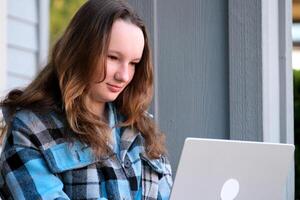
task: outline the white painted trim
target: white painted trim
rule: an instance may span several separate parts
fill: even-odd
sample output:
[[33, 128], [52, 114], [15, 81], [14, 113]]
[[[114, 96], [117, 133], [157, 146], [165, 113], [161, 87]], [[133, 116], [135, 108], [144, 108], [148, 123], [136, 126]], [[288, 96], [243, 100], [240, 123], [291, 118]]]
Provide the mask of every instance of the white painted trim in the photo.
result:
[[6, 89], [6, 88], [7, 80], [6, 82], [7, 76], [7, 4], [6, 0], [1, 0], [0, 3], [0, 97], [2, 97], [3, 96]]
[[279, 39], [278, 18], [279, 20], [278, 11], [278, 2], [273, 0], [265, 0], [261, 1], [262, 5], [262, 72], [263, 78], [262, 82], [263, 92], [263, 140], [267, 142], [280, 142], [280, 113], [279, 109], [280, 107], [279, 84], [280, 83], [279, 76]]
[[50, 20], [49, 16], [50, 12], [49, 13], [50, 5], [49, 7], [50, 3], [49, 0], [41, 0], [43, 1], [38, 1], [38, 6], [39, 10], [38, 15], [39, 13], [39, 46], [38, 63], [38, 67], [37, 71], [38, 71], [43, 67], [46, 65], [48, 56], [49, 46], [49, 20]]
[[[277, 0], [279, 4], [279, 61], [280, 69], [279, 67], [280, 91], [280, 124], [281, 142], [294, 144], [294, 116], [293, 93], [293, 81], [292, 58], [292, 35], [291, 31], [292, 23], [292, 0], [287, 0], [283, 1], [281, 0]], [[294, 161], [291, 166], [286, 185], [285, 190], [285, 195], [284, 199], [288, 200], [291, 199], [295, 199], [295, 176]]]

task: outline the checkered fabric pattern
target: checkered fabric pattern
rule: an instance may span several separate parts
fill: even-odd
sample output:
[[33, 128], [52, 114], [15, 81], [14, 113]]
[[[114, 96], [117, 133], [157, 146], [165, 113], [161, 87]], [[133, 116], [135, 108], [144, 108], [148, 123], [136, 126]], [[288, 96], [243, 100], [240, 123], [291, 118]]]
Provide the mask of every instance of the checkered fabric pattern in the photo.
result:
[[[43, 199], [51, 199], [62, 200], [71, 199], [108, 200], [155, 199], [164, 200], [169, 198], [172, 182], [171, 168], [167, 159], [164, 155], [159, 159], [149, 159], [145, 152], [143, 144], [143, 138], [141, 134], [131, 129], [127, 128], [123, 130], [116, 128], [111, 128], [114, 135], [114, 144], [111, 146], [115, 153], [107, 157], [97, 158], [95, 157], [90, 147], [77, 141], [71, 143], [63, 136], [73, 133], [66, 129], [66, 119], [61, 115], [55, 112], [42, 115], [26, 110], [19, 110], [11, 122], [1, 157], [0, 170], [0, 195], [2, 199], [26, 199], [30, 200]], [[113, 120], [116, 120], [116, 115], [112, 106], [109, 107], [110, 125], [114, 125]]]

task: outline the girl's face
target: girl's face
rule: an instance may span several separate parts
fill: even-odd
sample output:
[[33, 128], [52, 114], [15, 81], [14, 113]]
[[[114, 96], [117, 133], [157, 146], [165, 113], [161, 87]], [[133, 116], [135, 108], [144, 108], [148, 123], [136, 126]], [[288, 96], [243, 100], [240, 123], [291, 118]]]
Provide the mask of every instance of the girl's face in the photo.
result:
[[[97, 112], [100, 111], [101, 113], [101, 105], [103, 109], [105, 103], [108, 102], [114, 101], [118, 96], [130, 82], [134, 76], [135, 70], [135, 66], [141, 59], [144, 47], [144, 38], [142, 30], [137, 26], [129, 22], [119, 19], [114, 22], [112, 27], [110, 39], [106, 61], [106, 76], [103, 82], [99, 82], [99, 77], [102, 76], [95, 72], [95, 77], [91, 84], [91, 88], [89, 92], [89, 103], [93, 110]], [[102, 66], [98, 66], [99, 69]]]

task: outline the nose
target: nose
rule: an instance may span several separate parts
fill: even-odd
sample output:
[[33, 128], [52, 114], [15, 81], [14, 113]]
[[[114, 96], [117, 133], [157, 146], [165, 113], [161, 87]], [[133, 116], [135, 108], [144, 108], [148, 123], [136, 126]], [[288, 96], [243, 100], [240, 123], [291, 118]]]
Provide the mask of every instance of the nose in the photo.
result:
[[129, 64], [123, 63], [125, 64], [121, 64], [118, 68], [118, 69], [115, 74], [115, 78], [117, 81], [124, 82], [128, 82], [130, 80], [131, 74], [131, 70]]

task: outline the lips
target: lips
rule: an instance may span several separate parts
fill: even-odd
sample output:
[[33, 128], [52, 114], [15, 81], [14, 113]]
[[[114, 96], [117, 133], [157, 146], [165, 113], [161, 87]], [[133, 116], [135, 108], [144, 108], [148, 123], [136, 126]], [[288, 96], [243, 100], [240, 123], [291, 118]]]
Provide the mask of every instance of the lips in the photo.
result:
[[107, 86], [110, 91], [116, 93], [121, 91], [123, 87], [121, 86], [119, 86], [107, 83]]

